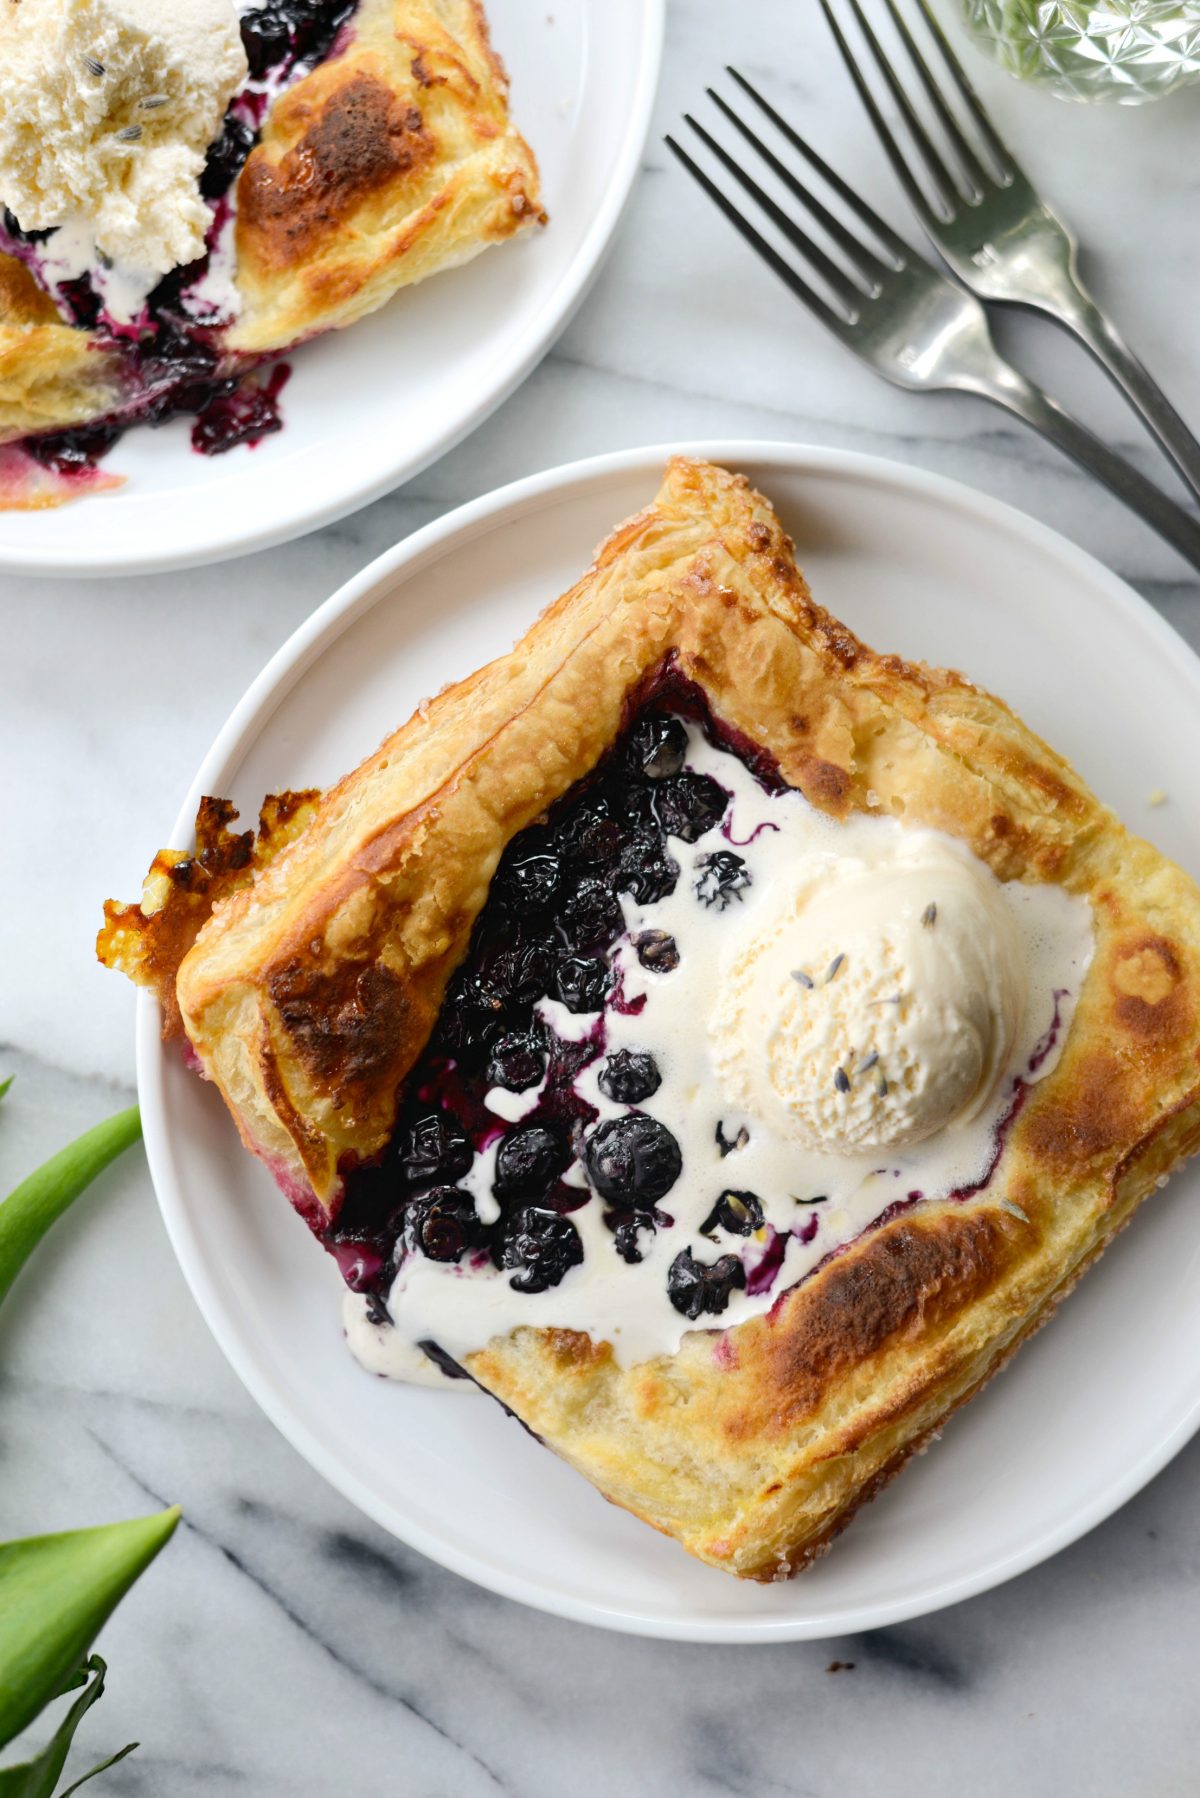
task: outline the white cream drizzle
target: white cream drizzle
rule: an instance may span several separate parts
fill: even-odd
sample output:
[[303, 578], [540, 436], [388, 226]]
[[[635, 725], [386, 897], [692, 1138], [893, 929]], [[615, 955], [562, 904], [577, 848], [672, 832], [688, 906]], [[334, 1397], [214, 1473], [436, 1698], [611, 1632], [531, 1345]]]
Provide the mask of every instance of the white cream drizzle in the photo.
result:
[[[682, 1151], [683, 1173], [658, 1206], [674, 1224], [639, 1234], [644, 1260], [632, 1265], [621, 1260], [597, 1199], [571, 1214], [584, 1245], [584, 1261], [544, 1294], [514, 1292], [508, 1271], [436, 1262], [414, 1253], [402, 1265], [387, 1300], [395, 1328], [370, 1325], [361, 1298], [347, 1299], [346, 1326], [351, 1348], [373, 1371], [411, 1379], [415, 1343], [431, 1339], [457, 1361], [522, 1325], [575, 1330], [609, 1343], [624, 1366], [675, 1351], [689, 1329], [727, 1329], [763, 1312], [835, 1250], [856, 1238], [892, 1204], [917, 1192], [927, 1201], [945, 1197], [986, 1177], [1017, 1083], [1045, 1079], [1058, 1061], [1094, 945], [1088, 903], [1055, 887], [999, 882], [964, 846], [945, 835], [870, 815], [834, 822], [793, 792], [767, 793], [737, 757], [710, 744], [690, 725], [687, 766], [717, 779], [733, 796], [724, 825], [690, 846], [672, 838], [668, 847], [682, 869], [674, 894], [652, 905], [622, 901], [628, 931], [666, 930], [679, 946], [679, 967], [663, 974], [642, 968], [627, 935], [614, 950], [627, 1001], [647, 996], [641, 1014], [606, 1013], [606, 1055], [623, 1048], [651, 1052], [663, 1077], [661, 1087], [638, 1107], [670, 1128]], [[1010, 1052], [988, 1104], [964, 1121], [915, 1143], [864, 1156], [822, 1154], [773, 1132], [760, 1118], [737, 1108], [718, 1081], [706, 1026], [720, 995], [721, 965], [734, 929], [742, 936], [815, 858], [853, 857], [881, 868], [920, 849], [920, 841], [966, 862], [1008, 910], [1020, 947], [1026, 989]], [[709, 1264], [728, 1253], [742, 1254], [751, 1280], [775, 1232], [787, 1238], [782, 1267], [764, 1292], [732, 1291], [726, 1311], [691, 1323], [668, 1299], [667, 1270], [684, 1247]], [[753, 880], [739, 904], [722, 911], [695, 898], [696, 862], [705, 853], [734, 846]], [[752, 1191], [761, 1200], [766, 1228], [748, 1240], [719, 1230], [715, 1242], [698, 1233], [725, 1189]], [[496, 1151], [493, 1143], [459, 1184], [472, 1192], [485, 1222], [499, 1215], [490, 1187]], [[603, 1055], [578, 1076], [577, 1088], [604, 1120], [627, 1112], [596, 1085]], [[563, 1037], [585, 1038], [595, 1024], [546, 999], [539, 1010]], [[729, 1143], [746, 1130], [746, 1144], [721, 1154], [718, 1125]], [[582, 1168], [574, 1164], [568, 1182], [583, 1183]]]

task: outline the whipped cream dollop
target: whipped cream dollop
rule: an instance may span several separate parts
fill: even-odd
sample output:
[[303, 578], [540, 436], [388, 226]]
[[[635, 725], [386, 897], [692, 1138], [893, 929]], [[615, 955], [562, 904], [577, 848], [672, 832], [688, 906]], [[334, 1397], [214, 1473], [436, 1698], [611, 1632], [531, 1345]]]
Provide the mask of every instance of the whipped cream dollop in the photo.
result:
[[715, 1073], [732, 1101], [783, 1137], [822, 1153], [854, 1154], [914, 1144], [976, 1115], [989, 1101], [1012, 1050], [1027, 993], [1019, 933], [999, 885], [986, 869], [928, 831], [907, 831], [860, 840], [858, 853], [805, 857], [750, 916], [731, 930], [708, 1023]]
[[[646, 903], [620, 895], [624, 931], [607, 955], [616, 978], [608, 1008], [575, 1012], [548, 996], [535, 1009], [554, 1040], [578, 1044], [583, 1062], [572, 1086], [591, 1114], [561, 1181], [585, 1200], [569, 1213], [582, 1254], [548, 1290], [521, 1291], [485, 1251], [445, 1262], [407, 1252], [385, 1297], [391, 1325], [362, 1294], [346, 1297], [349, 1344], [372, 1371], [452, 1386], [413, 1358], [428, 1341], [457, 1362], [522, 1325], [577, 1330], [608, 1343], [623, 1366], [676, 1351], [686, 1331], [730, 1328], [768, 1311], [783, 1293], [897, 1207], [985, 1193], [1021, 1092], [1054, 1070], [1095, 945], [1088, 902], [1055, 886], [1000, 881], [956, 838], [883, 815], [830, 819], [793, 790], [768, 791], [741, 760], [687, 724], [686, 769], [715, 782], [729, 797], [723, 814], [692, 842], [671, 835], [668, 848], [680, 871], [672, 892]], [[652, 1121], [638, 1150], [656, 1156], [655, 1220], [636, 1224], [636, 1260], [618, 1252], [611, 1207], [590, 1188], [602, 1132], [630, 1116]], [[493, 1190], [500, 1136], [538, 1117], [541, 1087], [482, 1096], [497, 1125], [455, 1183], [488, 1227], [502, 1214]], [[610, 1069], [622, 1057], [656, 1072], [631, 1104], [616, 1097]], [[689, 1309], [688, 1292], [725, 1268], [718, 1302]]]
[[219, 134], [228, 104], [248, 73], [237, 9], [231, 0], [0, 0], [0, 198], [25, 232], [61, 228], [125, 274], [113, 287], [127, 316], [163, 275], [202, 256], [213, 216], [198, 187], [208, 147]]

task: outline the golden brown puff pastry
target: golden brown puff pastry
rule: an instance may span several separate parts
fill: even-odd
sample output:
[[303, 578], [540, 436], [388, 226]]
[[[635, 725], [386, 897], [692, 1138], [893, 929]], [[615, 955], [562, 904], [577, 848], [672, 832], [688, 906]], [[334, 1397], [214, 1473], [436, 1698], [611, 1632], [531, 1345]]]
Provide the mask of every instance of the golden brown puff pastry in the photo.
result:
[[677, 1353], [622, 1367], [606, 1341], [571, 1331], [522, 1328], [465, 1357], [470, 1373], [604, 1493], [712, 1564], [753, 1579], [781, 1578], [802, 1568], [1043, 1320], [1141, 1200], [1200, 1140], [1200, 893], [1182, 871], [1123, 829], [1066, 764], [1000, 702], [955, 674], [875, 654], [812, 601], [777, 518], [742, 478], [711, 466], [674, 460], [655, 503], [612, 533], [581, 582], [543, 615], [513, 652], [434, 698], [353, 773], [314, 801], [289, 844], [276, 850], [270, 813], [258, 848], [245, 837], [238, 870], [219, 870], [189, 915], [159, 863], [143, 909], [108, 907], [101, 956], [159, 990], [237, 1121], [297, 1203], [337, 1210], [341, 1170], [382, 1150], [394, 1120], [397, 1090], [426, 1041], [506, 843], [596, 765], [664, 660], [700, 687], [721, 723], [770, 756], [785, 781], [835, 820], [878, 809], [958, 837], [1003, 881], [1053, 883], [1090, 902], [1096, 946], [1061, 1058], [1011, 1123], [993, 1179], [975, 1199], [927, 1203], [864, 1234], [783, 1295], [769, 1313], [725, 1330], [692, 1330]]
[[537, 169], [532, 153], [508, 118], [505, 70], [490, 48], [485, 15], [477, 0], [360, 0], [351, 47], [281, 95], [238, 182], [237, 279], [245, 310], [225, 339], [235, 351], [255, 353], [278, 349], [320, 330], [342, 327], [377, 308], [397, 290], [464, 261], [542, 217]]
[[[508, 116], [506, 74], [491, 45], [480, 0], [359, 0], [347, 47], [284, 90], [273, 104], [256, 147], [238, 177], [235, 280], [243, 310], [219, 341], [233, 363], [270, 354], [323, 331], [344, 327], [381, 306], [398, 290], [459, 264], [534, 223], [545, 222], [536, 160]], [[19, 262], [0, 256], [0, 443], [97, 420], [137, 402], [136, 372], [100, 339], [63, 323], [53, 304]]]
[[0, 253], [0, 445], [37, 432], [77, 425], [111, 412], [121, 404], [123, 388], [121, 359], [84, 332], [63, 323], [53, 302], [22, 263]]

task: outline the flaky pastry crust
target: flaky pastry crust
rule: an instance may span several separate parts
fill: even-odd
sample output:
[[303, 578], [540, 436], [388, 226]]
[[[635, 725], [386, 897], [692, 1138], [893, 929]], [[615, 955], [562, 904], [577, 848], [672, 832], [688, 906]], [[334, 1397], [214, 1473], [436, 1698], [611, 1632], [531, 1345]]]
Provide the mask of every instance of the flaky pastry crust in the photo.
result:
[[238, 181], [237, 279], [244, 312], [225, 338], [230, 350], [255, 354], [281, 349], [318, 331], [343, 327], [379, 307], [398, 290], [463, 262], [543, 217], [534, 156], [507, 116], [507, 78], [489, 43], [486, 19], [478, 0], [360, 0], [351, 46], [281, 95]]
[[[1065, 763], [997, 700], [956, 674], [873, 653], [812, 600], [775, 513], [738, 475], [683, 459], [672, 462], [655, 503], [614, 531], [579, 584], [550, 607], [512, 653], [441, 693], [319, 801], [294, 841], [217, 905], [173, 979], [183, 1030], [252, 1147], [269, 1161], [291, 1194], [336, 1211], [342, 1170], [386, 1145], [402, 1080], [426, 1042], [505, 844], [594, 766], [665, 665], [701, 686], [716, 717], [770, 757], [785, 780], [833, 818], [879, 810], [958, 836], [1003, 880], [1056, 883], [1090, 901], [1097, 945], [1061, 1059], [1012, 1120], [992, 1182], [973, 1200], [926, 1204], [867, 1233], [779, 1299], [769, 1314], [730, 1329], [689, 1332], [677, 1354], [623, 1369], [607, 1344], [574, 1333], [523, 1328], [467, 1357], [468, 1371], [607, 1495], [714, 1565], [761, 1580], [795, 1573], [1012, 1353], [1173, 1165], [1200, 1145], [1200, 893], [1180, 870], [1122, 828]], [[124, 911], [125, 966], [136, 963], [137, 918]], [[143, 976], [167, 992], [170, 957]]]

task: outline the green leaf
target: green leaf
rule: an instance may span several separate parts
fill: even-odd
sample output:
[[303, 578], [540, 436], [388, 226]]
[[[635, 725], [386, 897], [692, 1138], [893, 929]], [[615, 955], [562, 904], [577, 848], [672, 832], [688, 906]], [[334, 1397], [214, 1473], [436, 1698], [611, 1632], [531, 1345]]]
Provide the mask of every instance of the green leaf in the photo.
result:
[[180, 1517], [178, 1506], [151, 1517], [94, 1528], [0, 1544], [0, 1748], [26, 1727], [53, 1697], [63, 1692], [113, 1609], [170, 1538]]
[[24, 1263], [49, 1229], [99, 1173], [141, 1135], [140, 1113], [136, 1105], [99, 1124], [59, 1152], [25, 1180], [0, 1205], [0, 1305]]
[[3, 1099], [12, 1086], [14, 1077], [10, 1075], [0, 1083], [0, 1099]]
[[[107, 1667], [101, 1656], [92, 1655], [71, 1686], [87, 1685], [89, 1676], [94, 1675], [92, 1682], [71, 1707], [52, 1739], [34, 1760], [0, 1770], [0, 1798], [53, 1798], [55, 1787], [65, 1764], [78, 1725], [85, 1713], [103, 1694]], [[137, 1743], [131, 1743], [67, 1787], [59, 1798], [68, 1798], [90, 1779], [117, 1763], [136, 1748]]]

